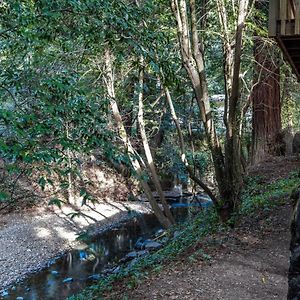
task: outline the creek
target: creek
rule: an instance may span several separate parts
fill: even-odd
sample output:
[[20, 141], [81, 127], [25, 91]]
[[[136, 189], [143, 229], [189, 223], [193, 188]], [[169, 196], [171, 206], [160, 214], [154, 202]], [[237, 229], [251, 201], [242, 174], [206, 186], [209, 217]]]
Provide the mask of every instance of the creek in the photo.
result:
[[[0, 295], [0, 299], [10, 300], [14, 299], [21, 300], [61, 300], [79, 292], [83, 289], [107, 275], [118, 272], [119, 265], [129, 260], [130, 255], [136, 259], [137, 256], [149, 254], [148, 250], [143, 250], [148, 243], [150, 250], [152, 244], [152, 250], [163, 245], [152, 241], [156, 233], [162, 231], [156, 217], [152, 214], [141, 214], [135, 213], [135, 216], [126, 221], [119, 224], [115, 227], [101, 233], [94, 238], [90, 239], [88, 243], [61, 256], [48, 262], [47, 267], [31, 275], [23, 281], [4, 291]], [[183, 222], [189, 217], [201, 209], [212, 205], [211, 201], [203, 194], [197, 197], [197, 201], [189, 195], [184, 196], [179, 198], [175, 197], [167, 198], [177, 222]]]

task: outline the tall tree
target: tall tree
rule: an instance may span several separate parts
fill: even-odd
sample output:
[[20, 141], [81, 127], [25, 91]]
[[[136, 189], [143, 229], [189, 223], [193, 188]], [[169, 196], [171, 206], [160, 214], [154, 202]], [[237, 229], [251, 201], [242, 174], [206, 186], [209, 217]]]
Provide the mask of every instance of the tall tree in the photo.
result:
[[[113, 56], [110, 49], [107, 48], [105, 52], [105, 64], [104, 79], [107, 89], [107, 94], [110, 101], [110, 104], [117, 128], [118, 128], [118, 133], [128, 154], [130, 162], [147, 197], [156, 216], [161, 224], [166, 228], [170, 227], [174, 222], [172, 215], [164, 197], [156, 172], [144, 127], [143, 110], [143, 72], [140, 70], [139, 81], [139, 112], [138, 117], [141, 130], [142, 138], [147, 160], [147, 165], [140, 156], [138, 159], [138, 153], [134, 148], [130, 139], [125, 129], [116, 98], [113, 65]], [[144, 169], [148, 169], [148, 173], [151, 174], [163, 205], [164, 212], [160, 207], [153, 195], [150, 186], [145, 178]]]
[[[198, 20], [202, 20], [207, 9], [201, 9], [202, 15], [197, 14], [198, 8], [194, 0], [172, 0], [172, 9], [177, 22], [178, 39], [180, 47], [182, 60], [194, 90], [196, 99], [200, 110], [201, 119], [204, 124], [206, 136], [213, 160], [216, 177], [220, 196], [217, 205], [217, 209], [222, 219], [227, 220], [239, 205], [242, 185], [241, 142], [241, 132], [243, 113], [242, 104], [240, 94], [240, 76], [243, 34], [249, 6], [249, 0], [241, 0], [238, 4], [234, 33], [229, 31], [227, 22], [226, 1], [222, 0], [219, 1], [219, 12], [221, 23], [221, 28], [225, 36], [223, 42], [225, 70], [226, 95], [225, 104], [224, 121], [226, 128], [225, 146], [223, 150], [218, 136], [216, 132], [215, 124], [213, 120], [206, 75], [204, 51], [204, 46], [201, 34], [198, 32], [205, 29], [203, 21], [200, 28]], [[201, 2], [205, 5], [206, 1]]]
[[[251, 98], [253, 111], [252, 126], [252, 150], [251, 161], [253, 165], [265, 159], [267, 155], [272, 155], [277, 154], [278, 150], [277, 143], [277, 139], [281, 130], [281, 108], [280, 85], [280, 74], [279, 61], [271, 41], [258, 34], [254, 35], [254, 54], [255, 64], [254, 81]], [[261, 1], [256, 1], [257, 19], [257, 32], [264, 33], [263, 26], [265, 25], [263, 21], [266, 13], [265, 4]]]
[[253, 112], [252, 129], [252, 164], [256, 164], [265, 159], [267, 155], [275, 155], [278, 153], [277, 140], [281, 130], [281, 109], [280, 86], [280, 73], [278, 63], [270, 58], [272, 57], [269, 52], [270, 48], [263, 43], [258, 36], [255, 45], [256, 79], [257, 82], [253, 88], [252, 97]]

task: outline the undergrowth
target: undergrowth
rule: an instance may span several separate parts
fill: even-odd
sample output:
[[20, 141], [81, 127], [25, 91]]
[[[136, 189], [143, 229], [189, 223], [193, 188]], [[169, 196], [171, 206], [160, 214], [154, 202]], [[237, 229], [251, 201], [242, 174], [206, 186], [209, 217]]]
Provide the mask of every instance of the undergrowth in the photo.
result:
[[297, 172], [292, 172], [288, 178], [282, 179], [276, 182], [268, 183], [264, 183], [263, 177], [252, 177], [248, 178], [244, 192], [242, 198], [242, 204], [238, 214], [245, 215], [250, 215], [260, 210], [267, 210], [282, 205], [286, 203], [286, 196], [289, 196], [294, 189], [299, 186], [300, 182], [299, 175]]
[[[96, 284], [89, 287], [77, 295], [70, 298], [72, 300], [101, 299], [104, 292], [108, 292], [112, 289], [113, 283], [119, 280], [126, 280], [126, 284], [127, 288], [133, 288], [140, 284], [151, 272], [160, 272], [164, 264], [177, 258], [188, 249], [199, 242], [200, 239], [212, 233], [226, 230], [226, 225], [219, 223], [218, 217], [214, 209], [209, 209], [202, 212], [192, 221], [187, 222], [181, 226], [179, 225], [169, 231], [168, 235], [173, 236], [174, 232], [177, 231], [176, 238], [171, 239], [169, 243], [160, 250], [147, 256], [139, 260], [136, 264], [122, 267], [119, 273], [111, 275], [103, 279]], [[264, 183], [263, 177], [252, 177], [247, 179], [246, 186], [242, 196], [242, 203], [239, 212], [228, 222], [232, 224], [236, 222], [238, 218], [246, 215], [250, 216], [261, 210], [269, 210], [275, 207], [283, 205], [287, 202], [288, 196], [299, 184], [299, 177], [297, 173], [291, 173], [289, 177], [273, 183]]]

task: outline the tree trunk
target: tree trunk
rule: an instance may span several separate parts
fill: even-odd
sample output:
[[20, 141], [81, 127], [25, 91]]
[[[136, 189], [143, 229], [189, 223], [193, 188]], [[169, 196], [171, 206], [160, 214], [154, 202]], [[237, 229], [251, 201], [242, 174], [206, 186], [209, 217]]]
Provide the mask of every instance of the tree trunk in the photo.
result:
[[253, 109], [252, 132], [252, 164], [256, 164], [265, 159], [269, 155], [277, 155], [278, 153], [277, 141], [276, 140], [280, 133], [281, 129], [281, 116], [280, 81], [280, 74], [278, 65], [272, 60], [271, 49], [263, 43], [263, 41], [257, 37], [255, 41], [254, 51], [256, 63], [256, 83], [253, 89], [252, 96]]
[[128, 153], [129, 158], [130, 162], [138, 177], [138, 179], [146, 195], [155, 214], [159, 221], [165, 228], [169, 228], [172, 224], [168, 218], [164, 214], [160, 207], [154, 198], [151, 190], [147, 182], [143, 178], [143, 171], [140, 163], [137, 158], [137, 154], [133, 147], [125, 129], [119, 109], [115, 98], [114, 79], [112, 65], [112, 56], [108, 48], [105, 53], [105, 78], [104, 78], [107, 89], [108, 96], [110, 101], [110, 104], [113, 114], [118, 130], [119, 135]]
[[218, 204], [217, 198], [215, 196], [208, 186], [201, 180], [195, 176], [194, 171], [190, 165], [188, 163], [187, 158], [186, 160], [185, 145], [184, 140], [182, 132], [180, 125], [173, 103], [169, 90], [166, 86], [164, 89], [168, 105], [169, 105], [170, 110], [173, 121], [175, 124], [179, 141], [180, 150], [181, 154], [181, 160], [183, 164], [184, 164], [189, 175], [192, 180], [206, 192], [213, 202], [216, 207]]
[[[177, 30], [183, 64], [188, 74], [191, 81], [204, 125], [209, 148], [211, 152], [220, 196], [217, 207], [221, 220], [226, 221], [232, 214], [234, 209], [238, 207], [240, 200], [240, 195], [243, 181], [241, 161], [241, 143], [242, 115], [240, 99], [240, 71], [242, 48], [242, 40], [245, 23], [248, 10], [249, 0], [240, 0], [238, 4], [238, 16], [237, 25], [234, 36], [235, 36], [234, 46], [227, 47], [228, 41], [224, 41], [224, 60], [229, 62], [224, 69], [226, 73], [224, 77], [226, 81], [226, 97], [224, 119], [226, 127], [225, 156], [223, 154], [219, 138], [217, 136], [209, 99], [204, 60], [203, 45], [199, 36], [197, 25], [197, 12], [195, 0], [191, 0], [188, 2], [184, 0], [172, 0], [172, 9], [177, 21]], [[223, 25], [224, 33], [228, 31], [226, 25], [227, 19], [223, 12], [226, 12], [223, 0], [219, 4], [220, 21]]]
[[143, 60], [141, 57], [141, 68], [139, 76], [139, 91], [138, 95], [139, 101], [138, 120], [139, 124], [140, 132], [142, 139], [145, 154], [147, 161], [147, 163], [154, 185], [164, 209], [164, 212], [169, 221], [173, 224], [175, 223], [174, 219], [164, 195], [159, 179], [153, 159], [145, 129], [145, 124], [143, 114], [144, 109], [143, 108], [143, 87], [144, 83], [143, 82], [144, 78], [143, 69]]
[[[229, 75], [225, 73], [226, 82], [229, 82], [231, 87], [227, 92], [229, 92], [228, 113], [228, 117], [226, 123], [227, 127], [225, 145], [225, 176], [224, 180], [226, 183], [220, 191], [223, 204], [220, 208], [220, 215], [223, 220], [226, 221], [238, 207], [240, 203], [240, 199], [243, 182], [243, 173], [241, 155], [242, 116], [242, 111], [240, 95], [240, 75], [243, 33], [247, 14], [249, 1], [247, 0], [241, 0], [239, 3], [238, 17], [235, 36], [234, 49], [229, 52], [224, 50], [224, 60], [232, 61], [232, 66], [228, 66]], [[224, 49], [226, 48], [226, 43], [224, 43]]]

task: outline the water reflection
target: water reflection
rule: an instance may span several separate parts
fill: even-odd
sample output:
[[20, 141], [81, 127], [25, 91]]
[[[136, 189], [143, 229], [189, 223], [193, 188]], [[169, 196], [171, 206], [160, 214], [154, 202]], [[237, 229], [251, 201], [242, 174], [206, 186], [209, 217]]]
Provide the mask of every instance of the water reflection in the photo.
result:
[[[24, 300], [56, 300], [65, 299], [73, 294], [77, 293], [95, 280], [100, 280], [103, 273], [115, 263], [125, 256], [129, 252], [133, 250], [135, 244], [139, 238], [150, 238], [160, 227], [156, 218], [152, 215], [140, 215], [119, 228], [115, 228], [100, 235], [85, 248], [71, 251], [53, 263], [48, 268], [37, 273], [8, 291], [9, 295], [0, 299], [15, 299], [22, 296]], [[175, 214], [176, 220], [180, 222], [191, 216], [203, 206], [200, 205], [191, 205], [191, 203], [202, 203], [208, 206], [212, 204], [205, 197], [195, 202], [193, 198], [186, 197], [185, 199], [169, 199], [172, 209]], [[177, 205], [181, 203], [186, 205]]]
[[95, 279], [100, 279], [100, 273], [106, 268], [110, 268], [114, 262], [117, 262], [129, 252], [133, 250], [133, 247], [137, 239], [142, 236], [146, 238], [152, 235], [159, 227], [156, 218], [152, 215], [143, 215], [144, 223], [141, 227], [139, 223], [139, 218], [134, 219], [120, 228], [116, 228], [108, 232], [103, 233], [90, 243], [87, 248], [69, 252], [46, 269], [39, 272], [9, 291], [9, 295], [0, 299], [15, 299], [22, 296], [25, 300], [53, 300], [57, 300], [64, 299], [73, 294], [83, 289]]

